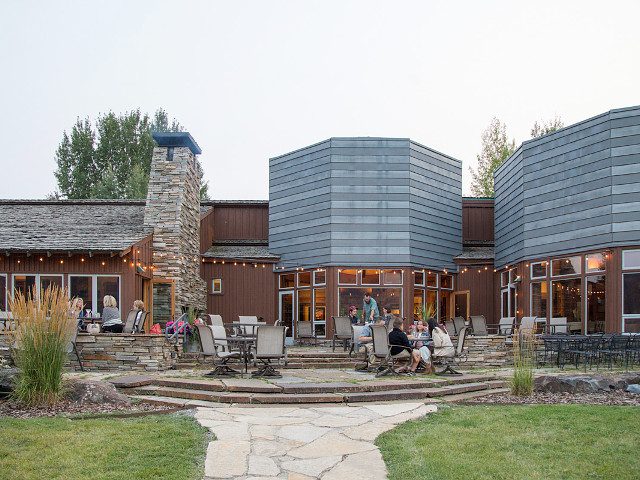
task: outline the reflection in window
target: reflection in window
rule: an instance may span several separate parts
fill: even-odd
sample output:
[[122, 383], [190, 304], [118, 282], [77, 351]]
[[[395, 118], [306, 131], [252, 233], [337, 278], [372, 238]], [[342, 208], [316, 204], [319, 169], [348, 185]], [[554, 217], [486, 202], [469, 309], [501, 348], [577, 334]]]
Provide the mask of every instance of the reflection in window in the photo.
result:
[[601, 253], [597, 253], [595, 254], [590, 254], [586, 255], [586, 272], [601, 271], [605, 271], [605, 255]]
[[104, 307], [103, 302], [104, 297], [108, 295], [113, 296], [116, 300], [118, 309], [121, 310], [120, 300], [119, 295], [119, 277], [103, 276], [97, 276], [97, 297], [98, 311], [101, 313]]
[[379, 270], [362, 270], [362, 285], [380, 285], [380, 275]]
[[40, 275], [40, 291], [43, 292], [48, 288], [55, 287], [59, 288], [57, 289], [62, 289], [62, 276], [48, 276]]
[[402, 270], [383, 270], [383, 283], [386, 285], [402, 285], [403, 280], [402, 275]]
[[26, 298], [32, 293], [36, 286], [36, 275], [14, 275], [13, 282], [14, 290], [22, 294]]
[[320, 271], [314, 271], [314, 285], [325, 285], [326, 283], [326, 273], [325, 269]]
[[535, 263], [531, 265], [531, 278], [545, 278], [547, 275], [547, 264], [546, 262], [543, 262], [539, 263]]
[[322, 337], [326, 337], [326, 291], [324, 288], [314, 289], [314, 330], [317, 336]]
[[302, 290], [298, 292], [298, 321], [311, 321], [311, 290]]
[[357, 271], [355, 270], [340, 270], [339, 273], [339, 283], [342, 284], [351, 284], [355, 285], [357, 282]]
[[640, 268], [640, 250], [627, 250], [623, 252], [623, 269], [629, 269]]
[[452, 276], [450, 275], [441, 275], [441, 288], [446, 289], [453, 289], [453, 283]]
[[307, 287], [311, 285], [311, 272], [306, 271], [308, 272], [304, 272], [298, 273], [298, 286], [301, 287]]
[[568, 322], [577, 322], [581, 321], [580, 303], [581, 301], [581, 279], [569, 279], [565, 280], [552, 281], [552, 317], [566, 317]]
[[414, 292], [413, 313], [413, 317], [414, 321], [422, 318], [424, 302], [424, 289], [415, 289]]
[[424, 273], [420, 271], [416, 271], [415, 273], [414, 271], [414, 284], [417, 286], [424, 286]]
[[383, 288], [339, 288], [339, 316], [347, 316], [349, 306], [353, 305], [358, 306], [359, 314], [362, 315], [363, 298], [366, 292], [370, 292], [372, 298], [376, 301], [380, 314], [383, 306], [388, 306], [396, 316], [402, 316], [402, 288]]
[[501, 286], [505, 286], [508, 285], [509, 281], [509, 272], [507, 271], [505, 271], [501, 273]]
[[282, 289], [293, 288], [295, 284], [295, 274], [283, 274], [281, 275], [280, 276], [280, 289]]
[[573, 257], [565, 258], [552, 261], [552, 276], [557, 276], [577, 274], [581, 274], [581, 256], [575, 256]]
[[587, 300], [587, 334], [598, 333], [604, 333], [605, 329], [605, 275], [599, 275], [597, 276], [590, 276], [586, 277]]
[[438, 318], [437, 310], [438, 300], [438, 292], [435, 290], [427, 290], [427, 296], [425, 306], [425, 310], [429, 317]]
[[548, 299], [547, 282], [536, 282], [531, 284], [531, 315], [537, 317], [547, 317], [547, 305]]
[[438, 286], [437, 281], [437, 276], [438, 275], [429, 273], [428, 275], [427, 273], [427, 286], [430, 287], [434, 287], [434, 288]]
[[92, 277], [88, 276], [70, 276], [69, 280], [70, 286], [70, 297], [73, 298], [77, 297], [83, 299], [84, 307], [85, 309], [97, 311], [93, 309], [93, 288]]

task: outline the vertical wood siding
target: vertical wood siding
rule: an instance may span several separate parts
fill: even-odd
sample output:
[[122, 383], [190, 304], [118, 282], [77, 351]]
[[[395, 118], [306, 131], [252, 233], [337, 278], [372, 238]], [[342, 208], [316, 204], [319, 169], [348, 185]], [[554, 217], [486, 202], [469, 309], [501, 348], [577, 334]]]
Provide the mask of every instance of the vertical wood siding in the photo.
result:
[[462, 232], [463, 242], [494, 242], [494, 199], [487, 199], [462, 198]]

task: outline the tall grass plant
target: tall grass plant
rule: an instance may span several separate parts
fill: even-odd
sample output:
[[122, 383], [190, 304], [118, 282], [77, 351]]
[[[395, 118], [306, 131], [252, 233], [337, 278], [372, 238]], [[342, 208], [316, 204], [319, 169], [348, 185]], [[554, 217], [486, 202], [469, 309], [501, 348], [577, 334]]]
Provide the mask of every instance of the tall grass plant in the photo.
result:
[[18, 368], [17, 382], [13, 394], [16, 399], [29, 406], [53, 404], [57, 401], [61, 393], [63, 367], [69, 342], [77, 326], [77, 314], [71, 312], [67, 291], [53, 286], [46, 289], [40, 294], [34, 289], [28, 292], [26, 297], [19, 291], [15, 291], [14, 298], [9, 304], [13, 317], [16, 322], [16, 329], [11, 333], [13, 354]]
[[534, 370], [536, 359], [535, 337], [533, 331], [530, 329], [525, 331], [520, 331], [516, 330], [513, 336], [514, 354], [514, 369], [510, 384], [512, 394], [520, 396], [532, 395], [533, 389]]

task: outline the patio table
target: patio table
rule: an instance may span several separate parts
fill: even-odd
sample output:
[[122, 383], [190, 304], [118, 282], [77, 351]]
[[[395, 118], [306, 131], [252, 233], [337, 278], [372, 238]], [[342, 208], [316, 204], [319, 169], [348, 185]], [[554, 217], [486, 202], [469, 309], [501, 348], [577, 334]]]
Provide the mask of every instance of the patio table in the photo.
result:
[[247, 337], [254, 336], [255, 338], [255, 334], [248, 334], [243, 332], [244, 328], [242, 327], [258, 327], [262, 325], [267, 325], [267, 322], [261, 321], [263, 322], [257, 322], [253, 323], [247, 322], [232, 322], [223, 324], [226, 327], [231, 327], [234, 332], [236, 332], [236, 336], [249, 336]]
[[[240, 348], [241, 356], [241, 362], [244, 366], [244, 372], [248, 374], [248, 354], [250, 346], [254, 344], [256, 340], [256, 336], [254, 335], [252, 336], [231, 336], [226, 338], [227, 342], [232, 343], [238, 344]], [[241, 377], [243, 376], [242, 369], [241, 365]]]

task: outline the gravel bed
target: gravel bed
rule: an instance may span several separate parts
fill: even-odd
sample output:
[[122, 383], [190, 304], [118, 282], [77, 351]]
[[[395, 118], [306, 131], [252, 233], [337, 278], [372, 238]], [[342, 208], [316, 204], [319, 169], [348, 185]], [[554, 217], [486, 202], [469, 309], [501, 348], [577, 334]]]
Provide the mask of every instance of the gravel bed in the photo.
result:
[[76, 403], [65, 401], [60, 401], [56, 405], [45, 407], [40, 407], [26, 408], [13, 401], [5, 399], [0, 399], [0, 417], [8, 417], [24, 419], [28, 418], [61, 416], [65, 417], [110, 415], [123, 416], [151, 413], [163, 413], [176, 410], [166, 406], [146, 403], [133, 403], [129, 405], [121, 404], [97, 404], [81, 405]]
[[528, 405], [533, 404], [580, 404], [599, 405], [622, 406], [640, 406], [640, 394], [635, 394], [626, 392], [619, 390], [612, 390], [611, 392], [585, 393], [534, 393], [528, 396], [515, 396], [508, 393], [494, 394], [467, 400], [461, 403], [469, 405], [490, 404], [502, 404], [509, 405], [524, 404]]

